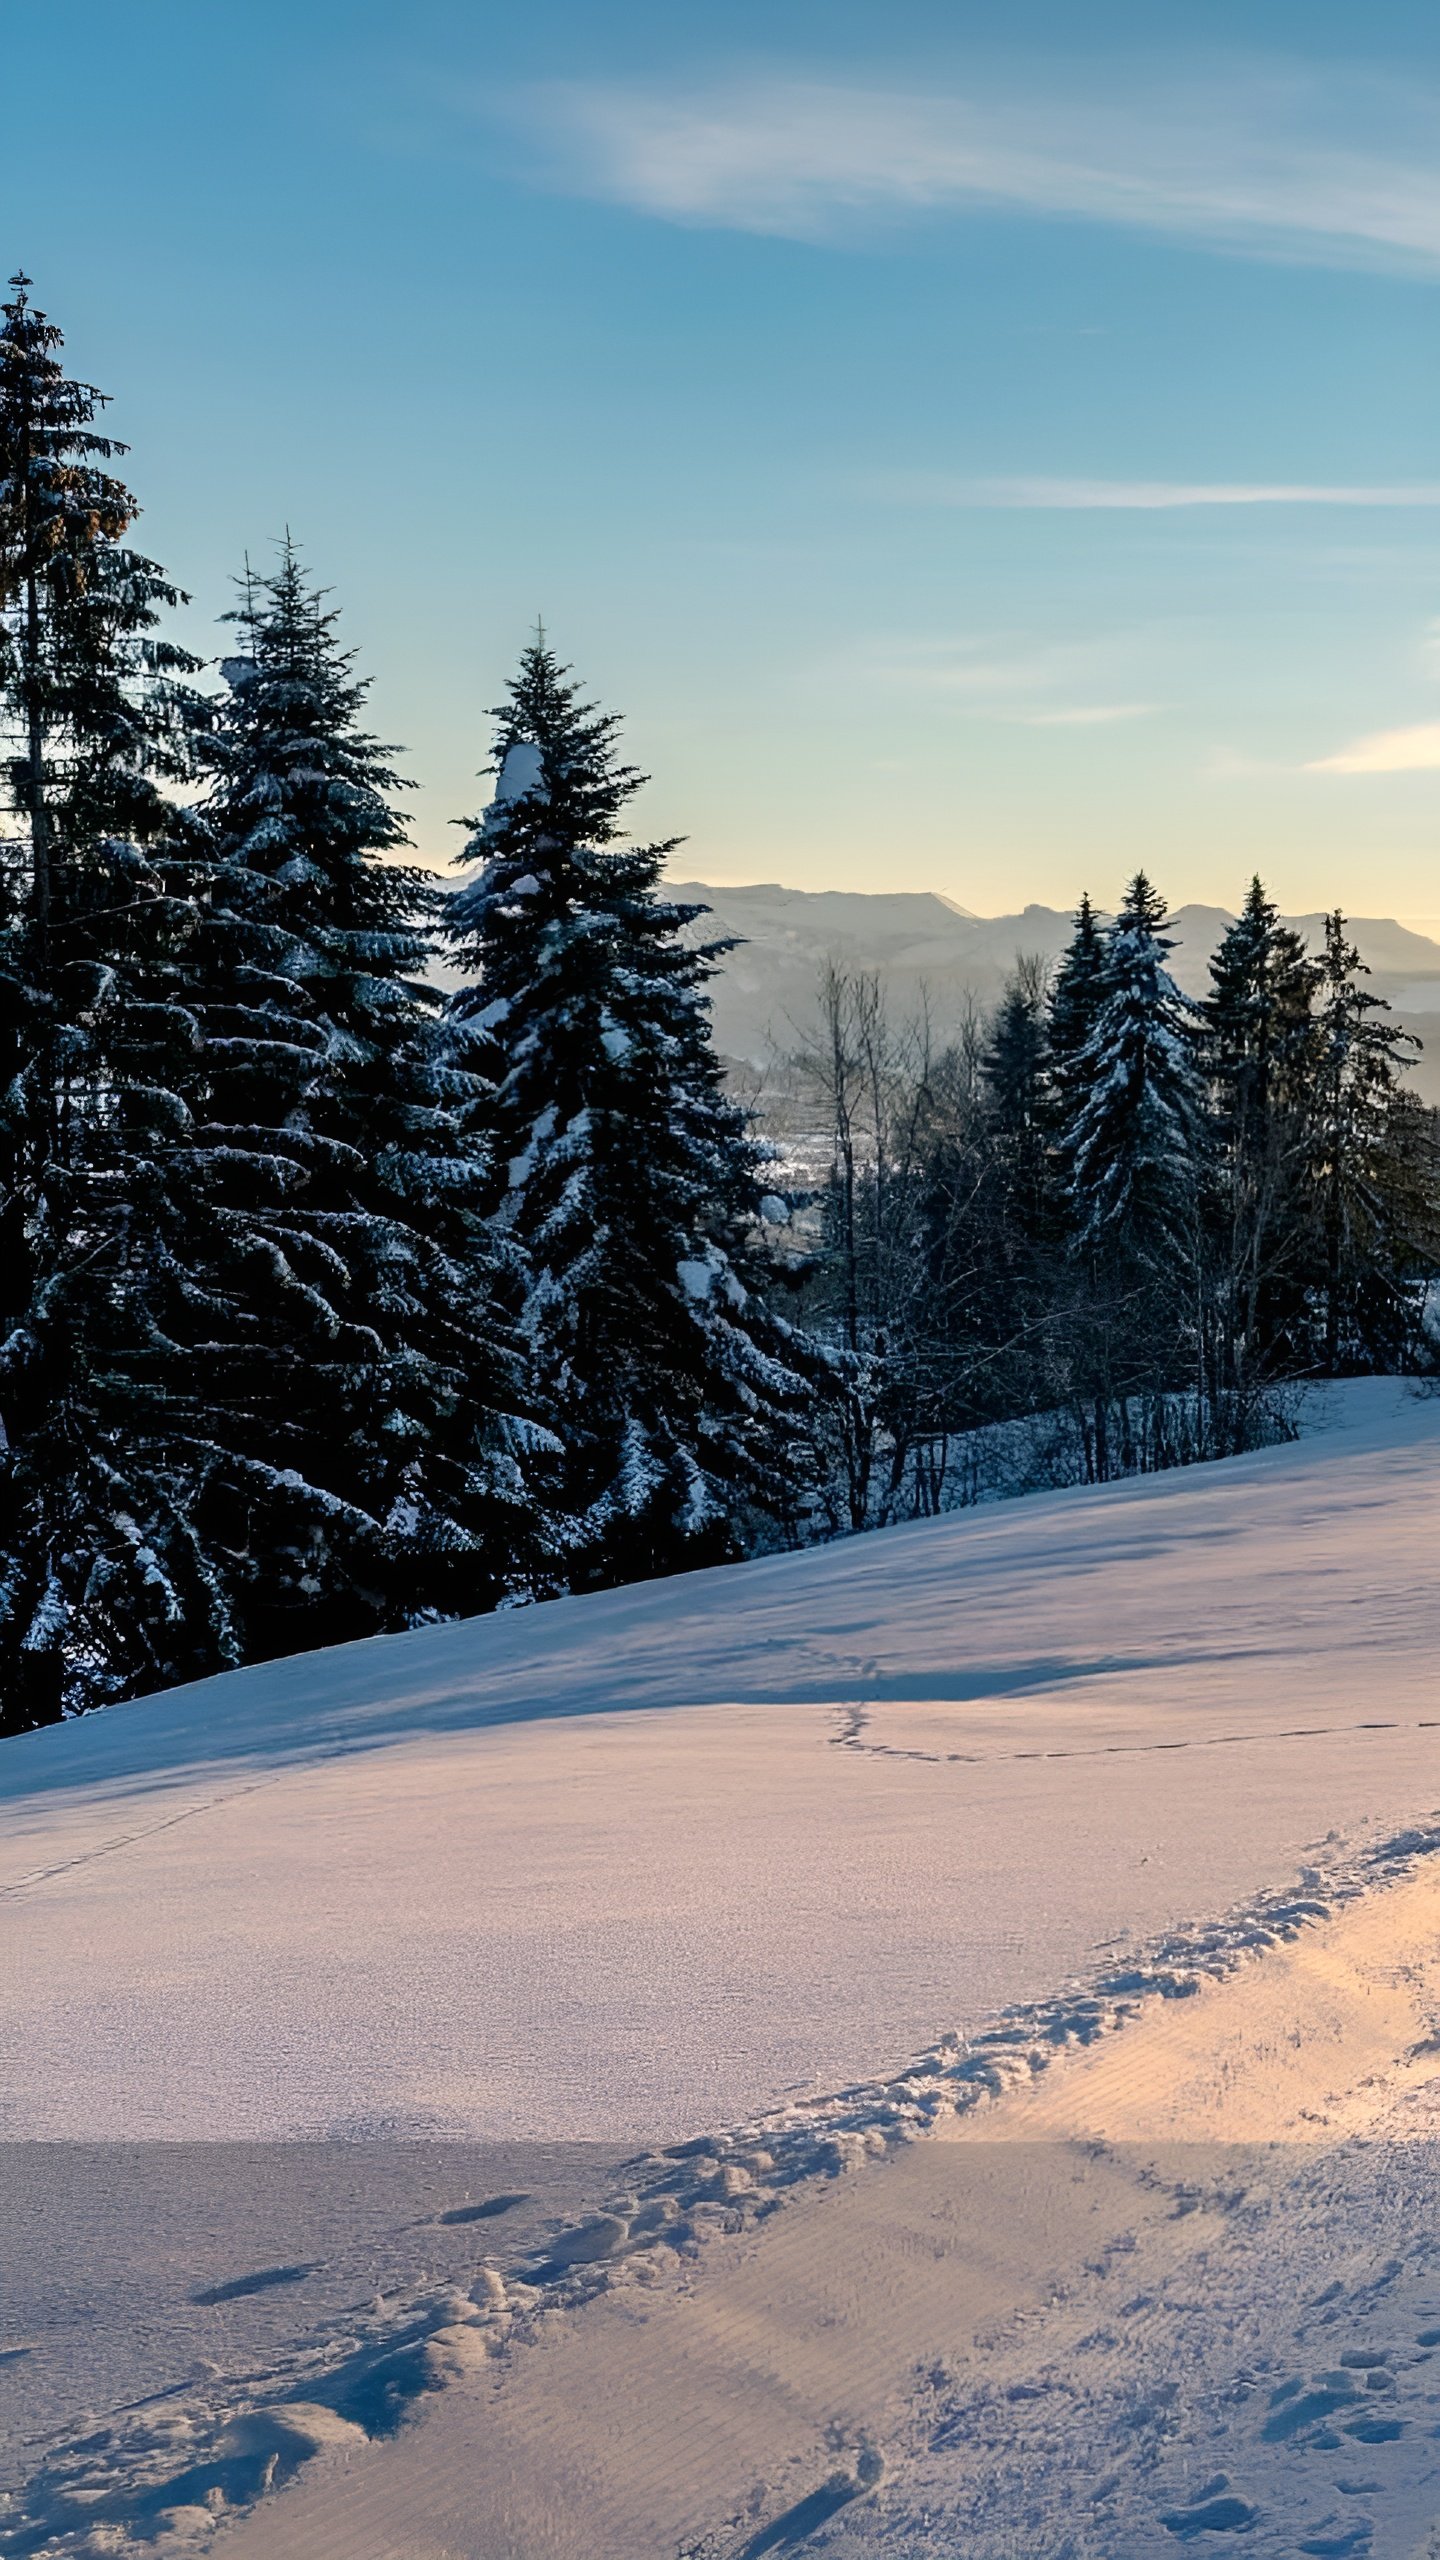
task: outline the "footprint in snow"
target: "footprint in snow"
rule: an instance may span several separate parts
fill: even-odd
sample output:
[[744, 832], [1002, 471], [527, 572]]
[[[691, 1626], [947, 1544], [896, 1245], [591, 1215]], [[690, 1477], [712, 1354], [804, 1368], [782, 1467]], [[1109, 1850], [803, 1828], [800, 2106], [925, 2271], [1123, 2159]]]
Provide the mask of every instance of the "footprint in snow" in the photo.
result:
[[1376, 2446], [1398, 2441], [1405, 2432], [1405, 2422], [1397, 2418], [1359, 2417], [1347, 2424], [1345, 2431], [1352, 2441], [1369, 2446]]
[[198, 2292], [191, 2297], [199, 2305], [212, 2306], [226, 2303], [278, 2287], [299, 2283], [314, 2272], [314, 2261], [263, 2269]]
[[[1364, 2351], [1351, 2350], [1342, 2356], [1339, 2365], [1314, 2375], [1309, 2381], [1294, 2375], [1279, 2385], [1271, 2396], [1270, 2412], [1261, 2431], [1266, 2441], [1285, 2441], [1315, 2426], [1323, 2430], [1314, 2441], [1322, 2446], [1339, 2440], [1322, 2423], [1338, 2411], [1361, 2402], [1371, 2390], [1393, 2388], [1393, 2377], [1386, 2368], [1359, 2361]], [[1357, 2432], [1360, 2421], [1347, 2431]]]
[[1258, 2521], [1259, 2509], [1231, 2492], [1228, 2477], [1222, 2473], [1215, 2476], [1188, 2506], [1163, 2513], [1158, 2521], [1176, 2540], [1187, 2541], [1203, 2534], [1246, 2532]]
[[439, 2224], [444, 2226], [461, 2225], [499, 2217], [529, 2200], [526, 2192], [499, 2194], [476, 2203], [460, 2206], [441, 2213], [437, 2218]]

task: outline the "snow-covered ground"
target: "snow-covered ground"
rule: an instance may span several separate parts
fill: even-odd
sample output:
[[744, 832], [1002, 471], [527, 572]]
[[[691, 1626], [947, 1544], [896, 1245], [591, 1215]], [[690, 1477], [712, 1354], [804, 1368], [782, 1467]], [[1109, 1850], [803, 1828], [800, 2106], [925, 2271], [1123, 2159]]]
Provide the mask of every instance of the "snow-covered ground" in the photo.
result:
[[1021, 1501], [803, 1554], [259, 1667], [10, 1743], [0, 1755], [6, 1960], [0, 1990], [0, 2132], [12, 2138], [204, 2139], [382, 2135], [665, 2140], [754, 2113], [789, 2090], [864, 2076], [1073, 1972], [1101, 1941], [1223, 1906], [1285, 1869], [1331, 1827], [1400, 1822], [1440, 1792], [1434, 1664], [1440, 1406], [1369, 1381], [1336, 1393], [1336, 1428], [1292, 1446], [1156, 1479]]
[[[1269, 1893], [1311, 1870], [1295, 1927], [1345, 1926], [1367, 1845], [1428, 1820], [1440, 1799], [1440, 1405], [1379, 1381], [1338, 1388], [1301, 1443], [1184, 1473], [1027, 1499], [738, 1569], [346, 1648], [138, 1703], [0, 1750], [0, 2127], [15, 2149], [2, 2235], [24, 2281], [6, 2290], [23, 2446], [11, 2476], [51, 2463], [12, 2548], [39, 2549], [42, 2528], [93, 2513], [98, 2553], [139, 2461], [149, 2477], [185, 2469], [131, 2416], [111, 2450], [68, 2454], [91, 2422], [158, 2389], [180, 2444], [234, 2439], [232, 2471], [198, 2468], [190, 2516], [166, 2529], [206, 2537], [225, 2482], [284, 2473], [308, 2425], [332, 2462], [364, 2446], [372, 2373], [410, 2317], [410, 2396], [456, 2377], [474, 2397], [470, 2304], [482, 2259], [539, 2275], [536, 2319], [566, 2322], [565, 2234], [598, 2212], [629, 2251], [649, 2216], [700, 2232], [706, 2214], [759, 2217], [733, 2244], [759, 2261], [819, 2208], [790, 2200], [772, 2237], [757, 2198], [1009, 2078], [1004, 2036], [1042, 2046], [1207, 1979], [1205, 1948], [1264, 1947], [1292, 1926], [1181, 1927]], [[828, 2420], [793, 2411], [742, 2532], [745, 2448], [758, 2440], [742, 2393], [729, 2470], [716, 2452], [713, 2559], [799, 2546], [1106, 2555], [1170, 2547], [1154, 2500], [1134, 2522], [984, 2539], [945, 2431], [1005, 2427], [994, 2396], [1060, 2390], [1063, 2339], [1033, 2373], [1001, 2364], [927, 2384], [928, 2433], [912, 2391], [883, 2487], [830, 2514], [811, 2475], [829, 2425], [857, 2484], [872, 2453], [859, 2383]], [[456, 2436], [455, 2517], [414, 2542], [416, 2558], [584, 2550], [524, 2505], [510, 2540], [478, 2515]], [[1082, 2504], [1125, 2449], [1099, 2383], [1063, 2444], [1057, 2402], [1046, 2402], [1055, 2481]], [[1214, 2144], [1290, 2138], [1316, 2087], [1238, 2132], [1217, 2117], [1197, 2138]], [[1211, 2075], [1231, 2089], [1291, 2032], [1279, 2007]], [[1417, 2009], [1388, 2010], [1354, 2076], [1384, 2078]], [[951, 2541], [896, 2482], [897, 2450], [940, 2465], [924, 2492]], [[1342, 2290], [1372, 2258], [1357, 2167]], [[1185, 2516], [1189, 2457], [1163, 2429], [1167, 2514]], [[652, 2148], [770, 2120], [669, 2170]], [[630, 2512], [614, 2560], [676, 2560]], [[314, 2484], [292, 2494], [308, 2523], [287, 2547], [322, 2560]], [[1301, 2219], [1276, 2255], [1297, 2305], [1305, 2288]], [[164, 2209], [145, 2205], [150, 2154], [126, 2146], [169, 2143]], [[903, 2366], [931, 2352], [897, 2308], [885, 2329]], [[77, 2288], [69, 2235], [79, 2226], [106, 2282]], [[1235, 2493], [1249, 2532], [1275, 2511], [1273, 2486]], [[667, 2299], [704, 2327], [707, 2269]], [[1038, 2004], [1013, 2031], [965, 2053], [1008, 2004]], [[1418, 2358], [1428, 2266], [1404, 2299]], [[370, 2560], [353, 2504], [334, 2550]], [[256, 2394], [312, 2411], [284, 2422], [255, 2415]], [[1224, 2278], [1238, 2335], [1246, 2250]], [[932, 2057], [900, 2093], [880, 2085], [918, 2053]], [[766, 2541], [788, 2481], [799, 2522]], [[855, 2247], [891, 2249], [860, 2205]], [[1393, 1946], [1365, 1959], [1378, 1985], [1402, 1964]], [[979, 2208], [944, 2198], [924, 2209], [953, 2225]], [[893, 2166], [853, 2188], [898, 2199]], [[550, 2406], [558, 2446], [575, 2411]]]
[[[480, 2284], [466, 2304], [480, 2381], [440, 2397], [429, 2420], [385, 2445], [330, 2448], [292, 2496], [237, 2530], [233, 2560], [674, 2560], [748, 2560], [795, 2549], [853, 2560], [1150, 2560], [1178, 2546], [1245, 2550], [1260, 2560], [1435, 2560], [1440, 2520], [1440, 2244], [1432, 2206], [1440, 2154], [1440, 1831], [1422, 1841], [1286, 1921], [1272, 1905], [1268, 1945], [1236, 1914], [1230, 1963], [1154, 1994], [1087, 2044], [1021, 2056], [1006, 2089], [962, 2101], [907, 2140], [872, 2093], [865, 2155], [787, 2188], [772, 2152], [726, 2146], [732, 2206], [683, 2256], [636, 2236], [588, 2288], [533, 2314], [518, 2290], [501, 2309]], [[715, 2159], [656, 2162], [671, 2187], [715, 2187]]]

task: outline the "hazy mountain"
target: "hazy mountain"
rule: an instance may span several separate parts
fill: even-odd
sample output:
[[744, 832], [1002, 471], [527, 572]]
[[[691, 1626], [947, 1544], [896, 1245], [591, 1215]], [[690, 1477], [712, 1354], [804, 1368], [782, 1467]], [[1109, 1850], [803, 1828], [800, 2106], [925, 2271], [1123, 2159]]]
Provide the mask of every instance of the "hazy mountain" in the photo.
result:
[[[762, 1065], [799, 1044], [800, 1028], [814, 1019], [818, 973], [828, 957], [847, 967], [877, 970], [897, 1013], [910, 1013], [924, 1000], [940, 1036], [960, 1018], [967, 1001], [985, 1008], [994, 1004], [1019, 952], [1055, 959], [1070, 935], [1070, 915], [1032, 903], [1016, 914], [982, 919], [935, 893], [804, 891], [768, 884], [718, 887], [687, 881], [672, 885], [677, 898], [702, 902], [712, 911], [704, 930], [738, 938], [713, 987], [717, 1043], [728, 1056]], [[1440, 1103], [1440, 944], [1385, 918], [1351, 918], [1351, 933], [1372, 974], [1372, 986], [1426, 1043], [1414, 1081], [1426, 1098]], [[1174, 967], [1182, 984], [1198, 995], [1208, 986], [1207, 964], [1230, 913], [1221, 908], [1193, 903], [1176, 911]], [[1321, 914], [1288, 918], [1315, 945], [1323, 935]]]

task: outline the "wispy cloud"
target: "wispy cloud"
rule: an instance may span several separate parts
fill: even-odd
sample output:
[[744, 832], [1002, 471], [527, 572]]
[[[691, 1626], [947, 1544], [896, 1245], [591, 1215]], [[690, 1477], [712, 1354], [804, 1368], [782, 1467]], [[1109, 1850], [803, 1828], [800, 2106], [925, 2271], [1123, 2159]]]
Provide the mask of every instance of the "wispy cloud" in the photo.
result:
[[542, 148], [552, 183], [617, 201], [669, 221], [818, 239], [861, 220], [996, 208], [1122, 225], [1253, 253], [1434, 271], [1440, 267], [1440, 99], [1415, 85], [1317, 76], [1243, 62], [1128, 94], [1037, 94], [1034, 77], [941, 95], [889, 85], [767, 74], [685, 87], [614, 83], [552, 83], [529, 91], [516, 110]]
[[1298, 506], [1371, 509], [1440, 507], [1440, 482], [1377, 484], [1115, 480], [1058, 477], [980, 478], [919, 472], [883, 474], [870, 484], [877, 494], [913, 504], [962, 508], [1103, 511], [1159, 511], [1233, 507]]
[[1440, 721], [1369, 734], [1334, 755], [1311, 762], [1304, 770], [1312, 773], [1360, 776], [1369, 776], [1440, 770]]
[[1015, 715], [1025, 725], [1044, 728], [1086, 728], [1127, 723], [1153, 716], [1157, 706], [1145, 703], [1082, 705], [1034, 711]]
[[[1162, 706], [1151, 701], [1114, 697], [1110, 690], [1134, 679], [1134, 642], [1120, 635], [1051, 642], [1037, 646], [1015, 645], [1015, 636], [978, 635], [876, 641], [844, 654], [844, 676], [872, 691], [943, 698], [966, 720], [1057, 730], [1084, 730], [1131, 723], [1153, 717]], [[816, 674], [826, 685], [835, 682], [836, 662], [828, 661]]]

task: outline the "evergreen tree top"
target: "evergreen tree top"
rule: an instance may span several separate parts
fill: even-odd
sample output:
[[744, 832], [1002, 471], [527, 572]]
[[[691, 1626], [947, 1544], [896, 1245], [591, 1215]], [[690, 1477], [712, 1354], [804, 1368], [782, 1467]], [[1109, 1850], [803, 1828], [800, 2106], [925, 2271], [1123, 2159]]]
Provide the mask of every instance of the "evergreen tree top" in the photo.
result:
[[1174, 947], [1173, 938], [1166, 935], [1169, 918], [1164, 899], [1142, 870], [1135, 874], [1129, 884], [1111, 929], [1107, 947], [1107, 957], [1111, 957], [1125, 938], [1152, 942], [1165, 953]]
[[88, 598], [102, 613], [132, 629], [183, 597], [150, 560], [118, 548], [140, 510], [125, 482], [99, 466], [127, 452], [124, 443], [95, 431], [92, 421], [109, 400], [97, 387], [68, 377], [61, 362], [62, 334], [29, 299], [29, 279], [18, 273], [11, 281], [11, 298], [0, 306], [0, 608], [11, 602], [29, 578], [50, 582], [55, 606], [79, 610]]
[[1281, 925], [1278, 909], [1257, 875], [1253, 875], [1239, 913], [1225, 928], [1209, 967], [1216, 988], [1281, 960], [1304, 955], [1303, 939], [1292, 929]]
[[304, 905], [305, 890], [346, 874], [361, 905], [389, 913], [421, 876], [405, 866], [377, 866], [371, 858], [407, 844], [406, 822], [390, 796], [405, 785], [390, 760], [393, 752], [360, 726], [369, 688], [354, 672], [355, 656], [337, 638], [338, 614], [307, 576], [288, 533], [273, 574], [260, 578], [247, 568], [240, 603], [227, 618], [237, 629], [243, 647], [221, 663], [229, 699], [201, 746], [202, 759], [216, 778], [215, 812], [227, 858], [283, 885]]
[[1419, 1038], [1391, 1019], [1389, 1003], [1358, 983], [1371, 973], [1350, 938], [1345, 914], [1337, 908], [1325, 918], [1325, 941], [1317, 972], [1320, 1000], [1319, 1021], [1325, 1043], [1337, 1070], [1353, 1057], [1357, 1071], [1379, 1085], [1394, 1086], [1401, 1072], [1413, 1064], [1421, 1049]]
[[621, 721], [587, 702], [541, 634], [525, 649], [505, 702], [492, 711], [498, 730], [491, 768], [496, 780], [491, 802], [481, 816], [462, 821], [472, 835], [466, 858], [473, 859], [507, 843], [534, 842], [538, 848], [575, 857], [613, 844], [621, 833], [622, 812], [648, 777], [618, 760], [614, 747]]
[[91, 542], [102, 534], [117, 540], [134, 518], [135, 503], [121, 481], [93, 467], [127, 450], [119, 441], [94, 431], [93, 421], [108, 399], [97, 387], [67, 377], [60, 361], [64, 336], [29, 299], [30, 278], [19, 272], [10, 279], [10, 298], [0, 304], [0, 409], [7, 430], [0, 448], [0, 517], [25, 502], [28, 524], [13, 526], [14, 535], [28, 537], [29, 565], [40, 568], [69, 530], [82, 527]]
[[1038, 962], [1022, 961], [1005, 989], [991, 1026], [990, 1035], [981, 1064], [997, 1127], [1012, 1134], [1028, 1130], [1039, 1118], [1043, 1079], [1048, 1057], [1043, 968]]
[[1052, 996], [1074, 980], [1096, 975], [1103, 965], [1104, 936], [1088, 893], [1083, 891], [1074, 916], [1072, 935], [1057, 969]]
[[1275, 904], [1255, 875], [1238, 915], [1227, 925], [1210, 963], [1211, 991], [1202, 1006], [1214, 1074], [1222, 1081], [1259, 1076], [1258, 1098], [1262, 1099], [1270, 1066], [1308, 1040], [1311, 1026], [1311, 1001], [1323, 970], [1294, 929], [1282, 925]]
[[25, 749], [14, 787], [29, 839], [31, 914], [42, 931], [76, 893], [81, 848], [112, 839], [149, 843], [165, 832], [171, 807], [160, 785], [188, 776], [193, 698], [183, 684], [199, 662], [155, 631], [163, 610], [184, 600], [157, 565], [124, 543], [138, 503], [106, 465], [125, 448], [93, 426], [105, 395], [64, 373], [61, 334], [30, 300], [28, 279], [21, 275], [0, 312], [0, 718]]
[[[466, 949], [494, 976], [511, 941], [530, 949], [537, 930], [547, 934], [553, 951], [575, 931], [589, 937], [625, 916], [646, 941], [657, 945], [705, 912], [703, 906], [668, 900], [658, 891], [662, 869], [680, 839], [637, 846], [626, 838], [623, 814], [648, 777], [616, 753], [620, 719], [588, 703], [541, 633], [526, 647], [504, 703], [495, 708], [494, 793], [485, 811], [463, 821], [468, 839], [461, 860], [480, 869], [451, 899], [446, 932]], [[707, 977], [727, 942], [677, 949], [666, 964], [674, 976]]]
[[1092, 1027], [1104, 978], [1105, 956], [1104, 938], [1087, 891], [1083, 892], [1075, 915], [1073, 935], [1058, 965], [1050, 990], [1048, 1038], [1055, 1069], [1062, 1079], [1070, 1063], [1083, 1048]]
[[1192, 1047], [1199, 1007], [1182, 991], [1164, 963], [1175, 946], [1165, 901], [1143, 872], [1137, 872], [1130, 884], [1105, 941], [1100, 1006], [1086, 1049], [1097, 1058], [1121, 1044], [1136, 1049], [1156, 1045]]

